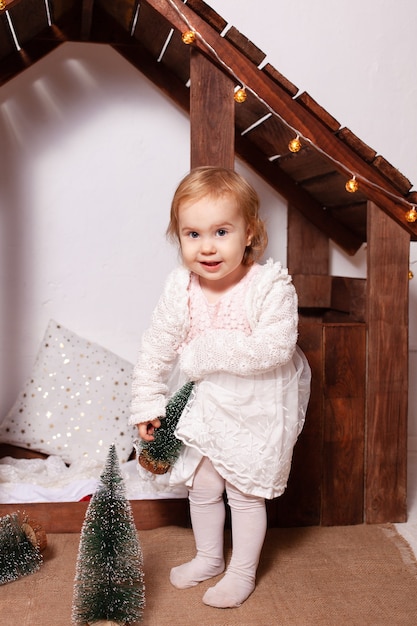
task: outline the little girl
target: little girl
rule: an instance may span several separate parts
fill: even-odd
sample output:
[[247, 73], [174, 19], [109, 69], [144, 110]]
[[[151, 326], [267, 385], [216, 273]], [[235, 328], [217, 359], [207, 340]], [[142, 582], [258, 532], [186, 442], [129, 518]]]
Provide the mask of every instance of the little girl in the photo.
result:
[[189, 588], [224, 571], [224, 490], [230, 506], [232, 529], [232, 555], [225, 574], [217, 584], [207, 590], [203, 598], [205, 604], [219, 608], [236, 607], [242, 604], [254, 590], [256, 573], [267, 526], [265, 500], [277, 497], [285, 490], [290, 469], [293, 448], [302, 427], [309, 395], [310, 370], [303, 354], [296, 346], [298, 317], [296, 292], [286, 269], [270, 260], [264, 265], [256, 263], [266, 248], [267, 236], [264, 224], [258, 215], [259, 197], [246, 180], [232, 170], [212, 167], [196, 168], [183, 179], [174, 195], [167, 234], [179, 243], [182, 265], [171, 273], [153, 314], [151, 327], [144, 333], [140, 356], [134, 371], [131, 424], [138, 424], [140, 439], [150, 442], [164, 415], [167, 398], [188, 380], [196, 381], [192, 397], [178, 423], [176, 435], [184, 444], [179, 458], [171, 470], [169, 480], [171, 485], [184, 484], [188, 487], [191, 518], [196, 547], [196, 558], [171, 570], [170, 582], [179, 589]]

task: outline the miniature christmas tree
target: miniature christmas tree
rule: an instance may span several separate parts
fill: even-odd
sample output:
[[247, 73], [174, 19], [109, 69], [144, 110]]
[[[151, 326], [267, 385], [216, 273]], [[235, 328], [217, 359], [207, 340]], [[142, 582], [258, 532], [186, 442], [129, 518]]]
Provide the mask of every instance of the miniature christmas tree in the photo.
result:
[[182, 442], [176, 438], [174, 432], [180, 417], [189, 399], [193, 386], [194, 382], [188, 382], [173, 395], [168, 402], [166, 408], [166, 416], [161, 419], [161, 426], [154, 433], [154, 440], [150, 442], [142, 442], [139, 457], [139, 463], [147, 470], [155, 474], [165, 474], [177, 459], [182, 445]]
[[0, 584], [8, 583], [26, 575], [36, 572], [40, 567], [42, 563], [41, 551], [46, 545], [46, 534], [42, 528], [34, 521], [29, 519], [23, 514], [17, 512], [0, 518]]
[[111, 445], [104, 470], [101, 476], [101, 482], [89, 503], [82, 528], [77, 562], [72, 615], [73, 623], [83, 625], [104, 621], [117, 624], [128, 624], [139, 621], [142, 617], [145, 602], [144, 587], [143, 558], [130, 504], [126, 497], [115, 446]]

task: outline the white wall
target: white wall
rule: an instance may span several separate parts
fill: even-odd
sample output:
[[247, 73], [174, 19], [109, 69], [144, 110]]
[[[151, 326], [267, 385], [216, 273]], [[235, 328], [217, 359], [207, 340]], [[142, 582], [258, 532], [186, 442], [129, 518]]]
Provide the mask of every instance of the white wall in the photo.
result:
[[[176, 185], [188, 168], [189, 119], [159, 93], [146, 79], [107, 46], [66, 44], [0, 89], [0, 138], [3, 159], [0, 174], [0, 415], [4, 414], [28, 374], [48, 320], [52, 318], [134, 362], [141, 331], [145, 328], [167, 272], [176, 261], [176, 252], [164, 240], [170, 200]], [[209, 4], [266, 52], [268, 61], [351, 130], [415, 182], [417, 178], [416, 146], [417, 58], [414, 47], [414, 27], [417, 11], [414, 0], [385, 1], [329, 0], [280, 2], [260, 0], [254, 13], [253, 3], [236, 0], [213, 0]], [[285, 262], [286, 211], [281, 199], [241, 164], [237, 165], [259, 189], [272, 240], [268, 253]], [[351, 260], [333, 246], [333, 272], [364, 276], [364, 251]], [[411, 286], [410, 348], [417, 350], [417, 326], [415, 318], [417, 295], [417, 265]], [[417, 411], [414, 396], [410, 394], [410, 436], [417, 436]], [[416, 244], [411, 245], [411, 261], [417, 260]], [[414, 357], [411, 373], [415, 380], [417, 365]]]

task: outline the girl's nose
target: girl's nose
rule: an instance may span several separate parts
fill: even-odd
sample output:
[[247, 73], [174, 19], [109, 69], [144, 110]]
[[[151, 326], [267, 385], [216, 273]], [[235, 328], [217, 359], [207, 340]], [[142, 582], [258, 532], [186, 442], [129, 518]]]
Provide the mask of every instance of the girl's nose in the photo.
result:
[[210, 237], [206, 237], [208, 238], [203, 238], [201, 241], [201, 249], [202, 253], [206, 254], [210, 254], [216, 251], [215, 241]]

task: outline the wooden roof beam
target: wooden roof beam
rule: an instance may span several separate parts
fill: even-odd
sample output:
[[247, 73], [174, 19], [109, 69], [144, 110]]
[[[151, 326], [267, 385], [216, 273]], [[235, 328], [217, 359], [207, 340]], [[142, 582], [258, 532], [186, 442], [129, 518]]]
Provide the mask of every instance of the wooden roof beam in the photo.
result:
[[10, 10], [10, 9], [19, 4], [22, 0], [4, 0], [4, 7], [0, 10], [0, 14]]
[[309, 194], [299, 186], [281, 169], [275, 164], [265, 159], [265, 155], [244, 137], [239, 135], [235, 137], [236, 145], [236, 150], [239, 156], [256, 170], [265, 180], [269, 184], [312, 223], [337, 244], [348, 254], [352, 256], [358, 251], [363, 242], [357, 235], [338, 221], [328, 212]]
[[66, 36], [58, 29], [54, 25], [38, 35], [31, 38], [20, 51], [16, 51], [0, 60], [0, 86], [4, 84], [11, 79], [37, 62], [67, 40]]

